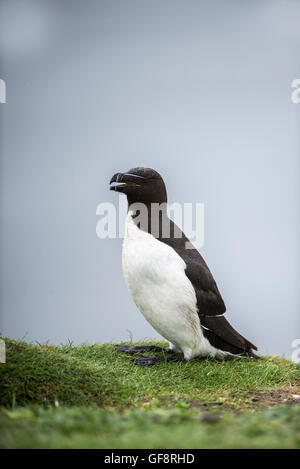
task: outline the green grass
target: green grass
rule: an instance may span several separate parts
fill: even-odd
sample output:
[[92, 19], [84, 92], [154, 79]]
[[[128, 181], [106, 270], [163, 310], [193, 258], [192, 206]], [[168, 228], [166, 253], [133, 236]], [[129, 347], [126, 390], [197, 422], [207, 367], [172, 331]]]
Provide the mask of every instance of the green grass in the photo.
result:
[[71, 408], [52, 408], [32, 407], [0, 412], [0, 425], [2, 429], [0, 435], [0, 447], [5, 448], [279, 448], [300, 448], [300, 406], [273, 409], [256, 413], [250, 411], [237, 415], [226, 413], [219, 420], [217, 413], [214, 423], [205, 422], [205, 415], [192, 410], [175, 408], [171, 410], [153, 408], [149, 410], [138, 409], [122, 412], [97, 408], [85, 408], [81, 407]]
[[296, 386], [300, 381], [300, 367], [290, 361], [277, 357], [270, 357], [265, 360], [237, 359], [231, 361], [221, 362], [206, 359], [202, 360], [193, 360], [187, 363], [177, 362], [160, 363], [151, 367], [142, 367], [134, 365], [132, 356], [115, 350], [113, 344], [73, 346], [68, 345], [57, 347], [49, 345], [33, 345], [6, 339], [7, 363], [0, 366], [0, 405], [8, 407], [32, 404], [53, 404], [56, 400], [62, 405], [85, 405], [96, 404], [102, 406], [111, 406], [120, 408], [138, 405], [153, 398], [163, 398], [173, 402], [179, 399], [187, 399], [200, 404], [215, 401], [227, 403], [234, 407], [246, 406], [245, 396], [254, 391], [264, 391], [283, 387]]
[[300, 447], [300, 405], [293, 405], [269, 410], [265, 408], [291, 401], [291, 395], [300, 392], [300, 366], [280, 357], [268, 357], [264, 360], [243, 359], [221, 362], [210, 360], [193, 360], [187, 363], [177, 362], [163, 362], [151, 367], [141, 367], [134, 365], [132, 356], [116, 351], [113, 344], [73, 346], [36, 345], [5, 339], [7, 351], [7, 363], [0, 366], [0, 447], [98, 447], [123, 448], [146, 447], [150, 448], [243, 447]]

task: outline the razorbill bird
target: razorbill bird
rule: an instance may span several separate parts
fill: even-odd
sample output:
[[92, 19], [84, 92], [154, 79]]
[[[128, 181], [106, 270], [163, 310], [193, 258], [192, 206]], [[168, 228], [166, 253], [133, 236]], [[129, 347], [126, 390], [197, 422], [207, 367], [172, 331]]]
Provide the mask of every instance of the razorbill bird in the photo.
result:
[[[128, 209], [122, 253], [122, 266], [126, 283], [136, 305], [153, 328], [169, 341], [169, 349], [151, 345], [145, 346], [117, 345], [118, 350], [133, 353], [151, 351], [177, 352], [183, 354], [182, 359], [187, 361], [197, 357], [209, 357], [222, 360], [238, 356], [258, 358], [252, 351], [258, 348], [242, 336], [230, 325], [224, 315], [226, 308], [215, 281], [205, 261], [178, 226], [167, 215], [167, 191], [163, 180], [159, 173], [150, 168], [136, 167], [125, 173], [117, 173], [111, 178], [110, 189], [127, 195]], [[153, 357], [138, 355], [134, 362], [142, 365], [150, 365], [163, 360], [179, 360], [178, 355], [165, 354]]]

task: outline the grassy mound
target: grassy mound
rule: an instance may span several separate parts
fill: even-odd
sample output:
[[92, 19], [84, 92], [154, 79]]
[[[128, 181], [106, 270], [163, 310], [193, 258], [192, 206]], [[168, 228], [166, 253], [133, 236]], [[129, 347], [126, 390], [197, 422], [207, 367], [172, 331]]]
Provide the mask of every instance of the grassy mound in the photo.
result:
[[277, 357], [269, 357], [264, 360], [240, 359], [224, 362], [218, 362], [206, 359], [199, 360], [195, 359], [187, 363], [173, 362], [160, 363], [152, 367], [139, 367], [134, 364], [132, 356], [116, 351], [113, 344], [73, 346], [69, 345], [57, 347], [49, 345], [35, 345], [5, 339], [7, 352], [7, 364], [0, 364], [0, 405], [5, 407], [22, 406], [29, 404], [53, 404], [57, 402], [63, 405], [85, 405], [96, 404], [102, 406], [124, 407], [140, 405], [156, 398], [171, 403], [184, 399], [195, 405], [216, 402], [230, 405], [230, 407], [251, 407], [251, 402], [257, 401], [264, 391], [270, 392], [279, 389], [290, 389], [296, 392], [300, 385], [300, 367], [285, 359]]
[[7, 353], [7, 362], [0, 365], [0, 447], [5, 448], [212, 448], [275, 447], [300, 448], [300, 400], [300, 366], [280, 357], [268, 357], [264, 360], [243, 359], [221, 362], [205, 359], [187, 362], [162, 362], [152, 367], [141, 367], [134, 365], [132, 356], [115, 350], [113, 344], [72, 346], [33, 345], [5, 338]]

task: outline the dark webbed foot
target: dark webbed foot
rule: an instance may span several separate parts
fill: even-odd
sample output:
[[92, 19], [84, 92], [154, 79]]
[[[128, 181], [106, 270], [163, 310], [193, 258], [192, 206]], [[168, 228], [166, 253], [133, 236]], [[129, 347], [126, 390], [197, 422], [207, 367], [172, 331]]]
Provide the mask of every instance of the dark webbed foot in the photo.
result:
[[170, 361], [185, 361], [183, 357], [181, 356], [168, 356], [164, 355], [156, 356], [146, 356], [140, 355], [135, 358], [134, 362], [136, 365], [145, 366], [149, 366], [157, 364], [155, 363]]
[[119, 351], [120, 351], [132, 354], [137, 353], [150, 352], [148, 351], [157, 352], [172, 353], [172, 350], [164, 348], [159, 346], [153, 345], [140, 345], [142, 346], [134, 345], [127, 345], [119, 344], [114, 347]]

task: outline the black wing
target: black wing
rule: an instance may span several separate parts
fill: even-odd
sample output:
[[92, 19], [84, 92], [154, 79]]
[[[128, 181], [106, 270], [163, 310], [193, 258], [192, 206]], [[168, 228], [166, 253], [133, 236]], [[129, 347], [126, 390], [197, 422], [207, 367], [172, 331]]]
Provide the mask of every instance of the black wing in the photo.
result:
[[195, 290], [199, 315], [210, 316], [216, 316], [224, 314], [226, 310], [225, 305], [216, 283], [210, 271], [202, 257], [197, 250], [193, 249], [194, 250], [187, 250], [187, 253], [183, 257], [186, 263], [186, 274], [193, 286]]
[[[186, 269], [185, 271], [195, 290], [199, 315], [212, 316], [218, 316], [224, 314], [226, 310], [224, 302], [219, 291], [216, 283], [208, 267], [203, 258], [180, 229], [171, 220], [171, 234], [170, 238], [158, 238], [163, 242], [169, 245], [179, 254], [186, 264]], [[173, 233], [177, 232], [177, 238]], [[178, 237], [179, 233], [182, 237]]]
[[[249, 355], [254, 356], [251, 349], [257, 350], [257, 347], [247, 340], [234, 329], [223, 315], [226, 310], [225, 305], [216, 283], [208, 267], [203, 258], [195, 248], [189, 249], [186, 248], [186, 243], [193, 246], [182, 232], [182, 238], [176, 238], [172, 237], [168, 239], [162, 238], [160, 240], [172, 246], [186, 263], [186, 274], [195, 289], [198, 311], [199, 316], [204, 335], [214, 347], [235, 354], [245, 353]], [[180, 228], [176, 227], [177, 233]]]

